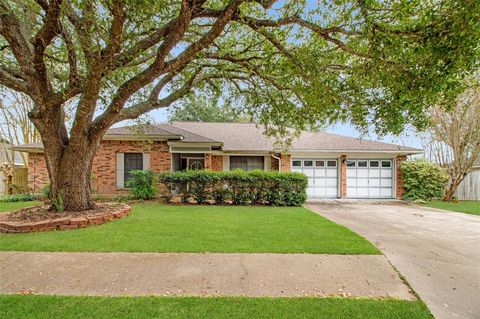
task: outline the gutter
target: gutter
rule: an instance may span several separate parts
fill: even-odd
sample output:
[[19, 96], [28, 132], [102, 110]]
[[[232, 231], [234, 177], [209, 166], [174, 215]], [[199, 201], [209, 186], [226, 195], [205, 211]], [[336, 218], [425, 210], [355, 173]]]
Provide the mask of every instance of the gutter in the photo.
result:
[[278, 157], [272, 153], [271, 152], [271, 157], [272, 157], [278, 160], [279, 164], [279, 173], [281, 170], [281, 159], [282, 158]]

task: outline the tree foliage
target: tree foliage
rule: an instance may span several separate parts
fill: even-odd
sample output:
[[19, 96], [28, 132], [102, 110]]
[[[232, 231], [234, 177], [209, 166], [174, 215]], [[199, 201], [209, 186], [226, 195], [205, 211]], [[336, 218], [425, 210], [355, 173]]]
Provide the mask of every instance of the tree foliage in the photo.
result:
[[401, 164], [401, 168], [403, 184], [402, 185], [404, 192], [403, 196], [405, 199], [416, 200], [429, 200], [442, 197], [445, 186], [448, 180], [448, 175], [445, 169], [437, 164], [428, 161], [424, 159], [417, 159], [410, 161], [406, 161]]
[[205, 122], [249, 122], [250, 118], [246, 115], [240, 105], [235, 106], [231, 101], [220, 100], [218, 97], [211, 97], [203, 95], [192, 95], [171, 111], [168, 118], [169, 121], [182, 121]]

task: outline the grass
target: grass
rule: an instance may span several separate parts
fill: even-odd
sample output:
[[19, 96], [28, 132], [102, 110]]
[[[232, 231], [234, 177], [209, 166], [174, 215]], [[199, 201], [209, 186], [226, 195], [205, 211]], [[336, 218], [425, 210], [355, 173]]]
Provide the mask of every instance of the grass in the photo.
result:
[[368, 241], [346, 228], [330, 221], [302, 207], [289, 208], [285, 207], [174, 206], [149, 202], [134, 205], [130, 216], [102, 225], [76, 230], [20, 234], [9, 234], [0, 236], [0, 250], [17, 251], [46, 251], [109, 252], [117, 251], [124, 252], [198, 252], [283, 253], [366, 254], [380, 254], [379, 250]]
[[41, 205], [42, 203], [38, 201], [29, 201], [25, 202], [0, 202], [0, 212], [8, 212], [13, 211], [26, 207], [32, 206]]
[[480, 215], [480, 201], [467, 201], [451, 202], [447, 202], [436, 200], [438, 201], [431, 201], [426, 203], [425, 206], [441, 209], [470, 214], [476, 215]]
[[257, 318], [385, 318], [409, 318], [413, 319], [424, 318], [433, 318], [422, 301], [414, 301], [332, 298], [275, 298], [209, 297], [205, 298], [197, 297], [77, 297], [30, 295], [2, 295], [0, 299], [0, 318], [109, 318]]

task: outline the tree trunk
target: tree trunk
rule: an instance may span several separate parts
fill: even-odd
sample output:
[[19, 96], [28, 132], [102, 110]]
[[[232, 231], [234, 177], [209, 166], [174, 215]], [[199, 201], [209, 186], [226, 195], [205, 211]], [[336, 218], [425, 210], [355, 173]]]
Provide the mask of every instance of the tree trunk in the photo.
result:
[[93, 161], [97, 146], [88, 143], [86, 136], [80, 143], [70, 144], [62, 149], [60, 153], [56, 150], [49, 150], [45, 147], [45, 155], [51, 184], [50, 189], [50, 195], [52, 202], [52, 209], [58, 210], [75, 211], [82, 211], [95, 208], [95, 204], [92, 197], [91, 190], [90, 178]]
[[467, 174], [457, 174], [453, 177], [451, 177], [447, 186], [443, 199], [445, 201], [452, 201], [456, 191], [459, 185]]

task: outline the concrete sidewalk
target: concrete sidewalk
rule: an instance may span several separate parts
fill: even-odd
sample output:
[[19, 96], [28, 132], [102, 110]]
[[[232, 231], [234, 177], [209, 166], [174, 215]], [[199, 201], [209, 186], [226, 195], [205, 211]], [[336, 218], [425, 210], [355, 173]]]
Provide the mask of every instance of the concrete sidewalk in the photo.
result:
[[379, 255], [369, 256], [294, 254], [226, 254], [210, 253], [204, 254], [182, 253], [46, 253], [24, 252], [0, 252], [0, 293], [31, 293], [69, 295], [162, 295], [239, 296], [313, 296], [336, 295], [374, 297], [392, 297], [409, 300], [415, 298], [385, 258]]

